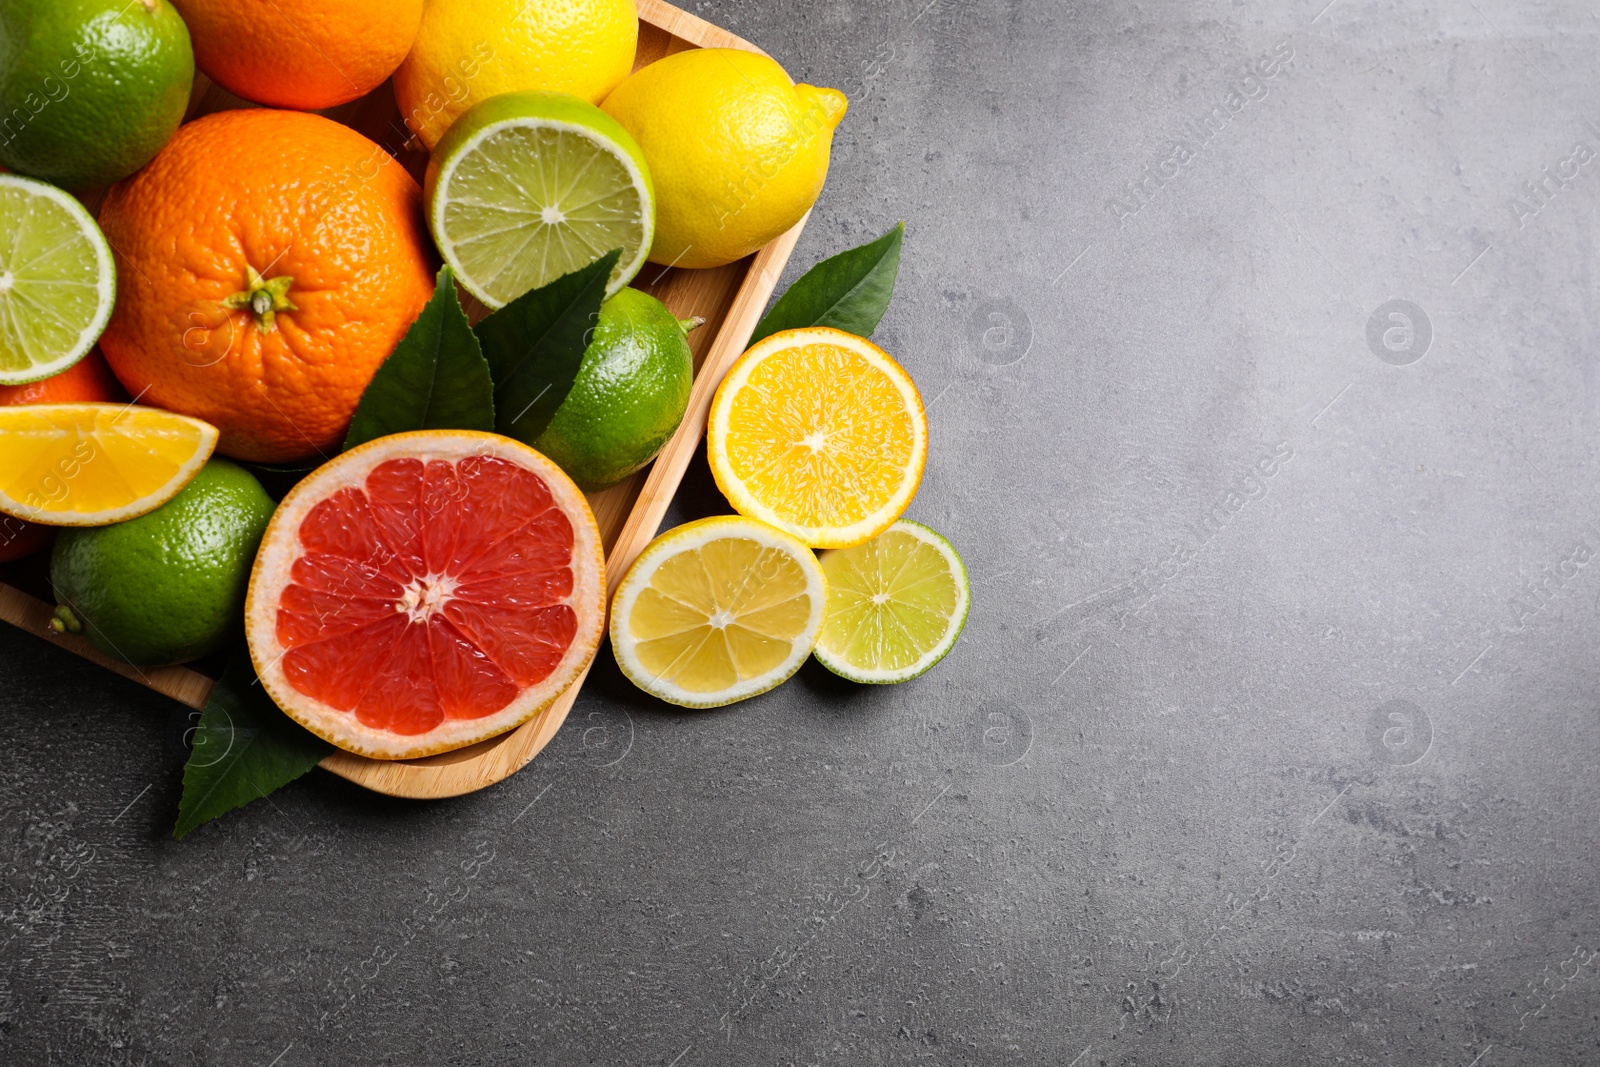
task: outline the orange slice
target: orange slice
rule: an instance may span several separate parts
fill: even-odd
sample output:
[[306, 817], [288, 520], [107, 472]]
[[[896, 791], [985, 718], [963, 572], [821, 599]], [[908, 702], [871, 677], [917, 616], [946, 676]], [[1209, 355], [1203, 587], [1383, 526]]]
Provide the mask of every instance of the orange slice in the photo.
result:
[[122, 404], [76, 403], [0, 406], [0, 512], [21, 519], [58, 526], [100, 526], [131, 519], [160, 507], [184, 488], [212, 455], [219, 431], [208, 423], [154, 408]]
[[736, 511], [787, 531], [812, 548], [843, 548], [862, 544], [883, 532], [898, 519], [916, 493], [926, 461], [928, 433], [921, 397], [907, 372], [881, 349], [866, 340], [835, 329], [819, 327], [778, 332], [755, 345], [734, 363], [713, 399], [708, 426], [708, 455], [715, 480]]

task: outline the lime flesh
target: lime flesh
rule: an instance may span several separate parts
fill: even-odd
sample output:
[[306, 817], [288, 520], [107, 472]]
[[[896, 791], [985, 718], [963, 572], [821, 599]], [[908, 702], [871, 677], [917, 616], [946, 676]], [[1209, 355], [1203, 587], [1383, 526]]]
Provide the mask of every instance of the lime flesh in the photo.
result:
[[429, 224], [442, 254], [466, 289], [487, 305], [497, 309], [526, 292], [591, 263], [614, 248], [623, 250], [606, 291], [612, 296], [639, 272], [654, 234], [654, 195], [643, 157], [630, 135], [607, 114], [579, 99], [559, 93], [525, 92], [496, 96], [473, 107], [454, 124], [436, 149], [426, 175]]
[[115, 299], [115, 272], [110, 248], [89, 212], [68, 194], [38, 181], [0, 174], [0, 385], [17, 385], [42, 379], [68, 369], [90, 351], [107, 325]]
[[967, 575], [959, 556], [945, 539], [927, 527], [901, 519], [881, 535], [859, 546], [823, 552], [819, 559], [828, 583], [827, 612], [815, 656], [829, 670], [853, 681], [878, 684], [902, 682], [923, 674], [950, 651], [963, 629], [970, 601]]

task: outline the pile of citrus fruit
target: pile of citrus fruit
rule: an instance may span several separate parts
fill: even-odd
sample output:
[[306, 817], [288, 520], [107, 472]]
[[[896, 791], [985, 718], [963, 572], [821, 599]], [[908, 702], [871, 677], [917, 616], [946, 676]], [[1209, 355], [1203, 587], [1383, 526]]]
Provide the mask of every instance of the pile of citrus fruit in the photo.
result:
[[[527, 722], [581, 676], [606, 632], [607, 588], [600, 534], [587, 498], [650, 464], [685, 419], [695, 372], [685, 321], [630, 283], [644, 266], [711, 269], [746, 257], [796, 225], [820, 195], [844, 95], [794, 82], [770, 57], [739, 49], [690, 49], [635, 68], [640, 24], [633, 0], [5, 0], [0, 14], [0, 268], [0, 563], [50, 549], [56, 631], [80, 634], [103, 654], [140, 666], [188, 662], [245, 639], [262, 686], [289, 716], [335, 745], [373, 758], [407, 758], [463, 747]], [[969, 592], [959, 558], [937, 533], [903, 519], [928, 455], [927, 423], [915, 385], [895, 360], [864, 338], [819, 325], [771, 333], [734, 364], [711, 404], [707, 448], [715, 479], [739, 515], [693, 522], [652, 542], [616, 588], [608, 628], [621, 669], [643, 689], [686, 707], [721, 705], [771, 689], [813, 654], [830, 670], [866, 683], [914, 678], [950, 650], [965, 620]], [[385, 366], [403, 348], [445, 347], [440, 295], [453, 279], [491, 315], [526, 308], [591, 266], [599, 313], [573, 354], [582, 361], [545, 419], [467, 418], [431, 401], [413, 426], [357, 442], [352, 421], [395, 389], [436, 396], [444, 383]], [[389, 150], [319, 111], [392, 92], [411, 148], [429, 152], [420, 182]], [[198, 70], [240, 100], [185, 123]], [[508, 361], [470, 345], [486, 381]], [[278, 501], [262, 488], [262, 472], [294, 483]]]

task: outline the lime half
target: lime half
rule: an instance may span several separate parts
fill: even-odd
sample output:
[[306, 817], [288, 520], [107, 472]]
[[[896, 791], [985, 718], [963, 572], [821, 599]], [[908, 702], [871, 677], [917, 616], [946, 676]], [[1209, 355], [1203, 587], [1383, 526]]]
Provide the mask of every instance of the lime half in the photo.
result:
[[970, 601], [968, 578], [961, 559], [948, 541], [930, 528], [901, 519], [881, 535], [859, 546], [824, 552], [818, 559], [828, 582], [826, 617], [814, 655], [827, 669], [855, 682], [881, 684], [902, 682], [917, 677], [939, 662], [953, 647], [965, 624]]
[[489, 307], [498, 309], [524, 293], [589, 264], [614, 248], [623, 250], [606, 292], [612, 296], [637, 274], [650, 250], [655, 222], [654, 191], [643, 156], [634, 139], [609, 115], [572, 95], [547, 92], [516, 92], [493, 97], [470, 108], [450, 128], [433, 153], [426, 179], [428, 222], [441, 253], [465, 288]]
[[115, 270], [110, 246], [89, 212], [72, 196], [43, 182], [0, 173], [0, 385], [18, 385], [46, 378], [68, 369], [90, 351], [107, 325], [115, 300]]

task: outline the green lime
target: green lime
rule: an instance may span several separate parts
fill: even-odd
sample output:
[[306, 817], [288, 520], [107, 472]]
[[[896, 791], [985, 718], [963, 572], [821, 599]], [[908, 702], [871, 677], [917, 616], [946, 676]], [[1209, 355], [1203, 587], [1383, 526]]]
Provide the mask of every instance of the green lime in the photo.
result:
[[251, 564], [276, 505], [250, 473], [228, 460], [213, 459], [172, 500], [145, 515], [111, 526], [62, 529], [51, 558], [51, 578], [57, 600], [56, 628], [82, 633], [101, 653], [136, 665], [151, 666], [184, 662], [221, 649], [240, 629]]
[[14, 171], [72, 189], [108, 184], [129, 175], [150, 161], [176, 130], [186, 110], [194, 76], [194, 58], [187, 26], [168, 0], [7, 0], [0, 4], [0, 162]]
[[43, 182], [0, 173], [0, 385], [20, 385], [55, 375], [73, 366], [93, 347], [108, 323], [115, 300], [115, 272], [111, 248], [90, 213], [73, 197]]
[[564, 93], [527, 91], [502, 94], [477, 103], [454, 122], [434, 150], [426, 174], [427, 216], [440, 252], [465, 288], [489, 307], [498, 308], [525, 293], [588, 264], [613, 249], [623, 249], [607, 290], [614, 295], [638, 273], [652, 244], [655, 221], [654, 190], [643, 155], [630, 134], [606, 113], [582, 100]]
[[692, 355], [685, 334], [700, 324], [697, 320], [678, 320], [657, 298], [627, 287], [602, 304], [594, 333], [569, 393], [543, 432], [529, 444], [553, 460], [585, 491], [596, 491], [617, 483], [653, 460], [678, 428], [687, 408], [693, 377]]
[[814, 655], [827, 669], [853, 681], [878, 684], [904, 682], [927, 671], [951, 650], [965, 625], [971, 594], [964, 565], [948, 541], [927, 526], [901, 519], [881, 535], [859, 546], [823, 552], [818, 558], [828, 583], [825, 621]]

